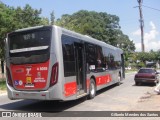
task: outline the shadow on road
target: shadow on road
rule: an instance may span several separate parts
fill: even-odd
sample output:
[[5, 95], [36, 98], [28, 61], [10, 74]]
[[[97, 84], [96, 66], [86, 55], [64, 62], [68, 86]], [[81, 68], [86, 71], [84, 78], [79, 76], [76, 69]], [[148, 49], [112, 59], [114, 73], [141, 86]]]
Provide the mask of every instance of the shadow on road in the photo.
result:
[[155, 87], [156, 86], [155, 83], [140, 83], [137, 85], [135, 84], [131, 86], [144, 87]]
[[[82, 103], [88, 98], [86, 97], [84, 97], [77, 100], [67, 101], [64, 102], [62, 101], [48, 101], [32, 100], [22, 100], [14, 101], [14, 100], [7, 104], [1, 105], [0, 106], [1, 109], [6, 110], [24, 111], [33, 112], [46, 112], [51, 113], [49, 112], [53, 113], [62, 112], [66, 110]], [[105, 88], [98, 91], [97, 90], [97, 95], [95, 96], [97, 96], [117, 86], [116, 84]], [[122, 82], [121, 84], [123, 84]]]
[[[96, 96], [97, 96], [107, 91], [112, 89], [113, 88], [118, 86], [116, 85], [118, 84], [114, 84], [110, 86], [109, 86], [98, 91], [97, 90]], [[119, 86], [123, 84], [123, 82], [121, 82], [120, 85], [117, 85]]]
[[36, 112], [34, 111], [39, 112], [60, 112], [70, 108], [79, 104], [80, 104], [86, 100], [86, 98], [81, 98], [81, 99], [70, 101], [65, 102], [59, 101], [45, 101], [29, 100], [23, 100], [14, 102], [14, 101], [11, 103], [5, 104], [0, 106], [1, 109], [8, 110], [24, 111], [34, 112], [32, 111]]

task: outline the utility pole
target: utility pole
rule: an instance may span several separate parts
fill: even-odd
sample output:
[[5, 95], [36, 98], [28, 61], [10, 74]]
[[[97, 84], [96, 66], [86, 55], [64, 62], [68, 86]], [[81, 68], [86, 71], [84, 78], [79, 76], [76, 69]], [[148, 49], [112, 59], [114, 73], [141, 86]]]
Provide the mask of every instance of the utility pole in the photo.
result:
[[138, 8], [139, 7], [140, 18], [139, 22], [140, 22], [141, 36], [141, 42], [142, 52], [145, 52], [144, 41], [144, 32], [143, 27], [144, 29], [144, 23], [142, 11], [142, 4], [143, 0], [137, 0], [137, 1], [139, 4]]

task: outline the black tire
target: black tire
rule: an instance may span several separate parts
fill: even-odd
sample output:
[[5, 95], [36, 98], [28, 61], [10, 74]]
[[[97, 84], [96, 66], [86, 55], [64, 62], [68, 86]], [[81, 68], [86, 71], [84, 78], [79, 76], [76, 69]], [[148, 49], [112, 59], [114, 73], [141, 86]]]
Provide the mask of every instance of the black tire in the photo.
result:
[[139, 82], [135, 82], [136, 87], [137, 86], [141, 85], [141, 83]]
[[88, 97], [89, 99], [93, 99], [95, 97], [96, 93], [96, 85], [94, 79], [91, 79], [90, 82], [89, 93]]

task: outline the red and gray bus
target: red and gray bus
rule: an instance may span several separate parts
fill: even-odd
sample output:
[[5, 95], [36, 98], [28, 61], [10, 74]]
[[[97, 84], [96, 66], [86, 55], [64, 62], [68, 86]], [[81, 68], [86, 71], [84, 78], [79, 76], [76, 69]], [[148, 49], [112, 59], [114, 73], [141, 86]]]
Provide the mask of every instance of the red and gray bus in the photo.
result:
[[57, 26], [36, 26], [17, 30], [8, 34], [6, 41], [6, 67], [7, 79], [6, 81], [7, 85], [8, 97], [11, 99], [27, 99], [50, 100], [63, 100], [61, 101], [74, 100], [86, 96], [90, 98], [94, 98], [96, 94], [96, 91], [113, 84], [119, 84], [124, 77], [124, 62], [123, 51], [120, 49], [85, 35], [83, 35], [73, 32]]

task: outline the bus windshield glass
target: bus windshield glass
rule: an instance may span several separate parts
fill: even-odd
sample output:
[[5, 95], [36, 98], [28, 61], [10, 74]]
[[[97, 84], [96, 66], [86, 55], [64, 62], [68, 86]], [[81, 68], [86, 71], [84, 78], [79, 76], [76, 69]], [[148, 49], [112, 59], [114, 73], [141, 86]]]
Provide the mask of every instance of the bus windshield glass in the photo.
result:
[[50, 40], [50, 36], [49, 31], [45, 30], [40, 30], [42, 31], [35, 31], [25, 32], [14, 34], [9, 37], [10, 47], [10, 53], [26, 52], [27, 51], [41, 50], [46, 49], [49, 47]]
[[24, 64], [29, 63], [46, 62], [44, 61], [48, 60], [50, 51], [51, 33], [51, 29], [47, 28], [40, 28], [38, 29], [22, 31], [19, 31], [11, 33], [8, 36], [9, 50], [9, 54], [11, 58], [12, 58], [11, 63], [16, 64]]

